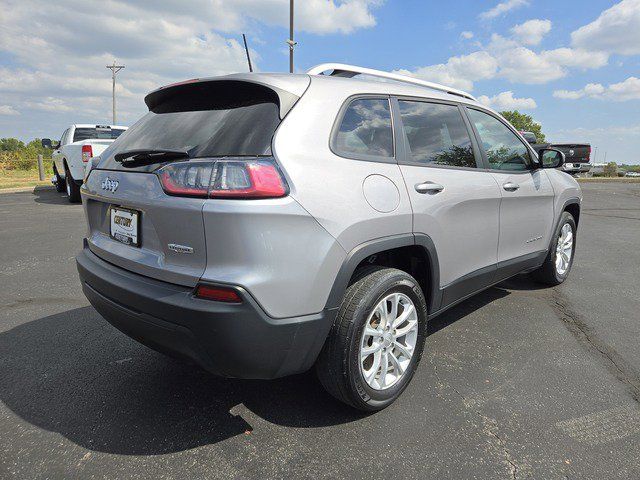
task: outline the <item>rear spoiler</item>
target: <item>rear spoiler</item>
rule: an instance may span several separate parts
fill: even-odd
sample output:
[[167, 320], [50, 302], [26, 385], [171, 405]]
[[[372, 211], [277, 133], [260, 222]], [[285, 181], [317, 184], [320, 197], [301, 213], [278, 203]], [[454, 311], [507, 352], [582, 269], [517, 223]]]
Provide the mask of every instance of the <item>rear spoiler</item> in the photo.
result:
[[[281, 120], [285, 116], [301, 96], [262, 81], [254, 80], [248, 75], [232, 75], [225, 77], [218, 77], [203, 79], [194, 79], [165, 86], [149, 93], [145, 98], [145, 102], [150, 111], [161, 113], [175, 111], [176, 105], [181, 104], [181, 109], [188, 108], [190, 104], [196, 109], [201, 110], [206, 103], [203, 99], [211, 100], [211, 108], [224, 106], [225, 101], [232, 102], [241, 95], [245, 96], [247, 103], [251, 104], [252, 100], [257, 101], [263, 100], [276, 101], [279, 106]], [[302, 92], [306, 89], [310, 80], [308, 76], [304, 76], [306, 83]]]

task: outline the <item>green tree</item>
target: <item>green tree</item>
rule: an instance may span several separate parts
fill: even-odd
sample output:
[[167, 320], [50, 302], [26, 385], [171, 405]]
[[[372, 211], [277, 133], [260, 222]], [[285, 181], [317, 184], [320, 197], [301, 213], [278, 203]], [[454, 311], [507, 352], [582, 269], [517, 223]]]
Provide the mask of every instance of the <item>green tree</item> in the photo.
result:
[[25, 144], [21, 141], [15, 138], [2, 138], [0, 141], [0, 151], [16, 152], [20, 150], [25, 148]]
[[604, 175], [607, 177], [616, 177], [617, 175], [617, 170], [618, 166], [617, 166], [616, 162], [609, 162], [608, 164], [604, 166]]
[[542, 132], [542, 127], [539, 123], [535, 122], [531, 116], [526, 114], [521, 113], [516, 110], [511, 111], [503, 111], [499, 113], [506, 119], [519, 131], [526, 131], [534, 133], [536, 136], [538, 143], [545, 143], [545, 136]]

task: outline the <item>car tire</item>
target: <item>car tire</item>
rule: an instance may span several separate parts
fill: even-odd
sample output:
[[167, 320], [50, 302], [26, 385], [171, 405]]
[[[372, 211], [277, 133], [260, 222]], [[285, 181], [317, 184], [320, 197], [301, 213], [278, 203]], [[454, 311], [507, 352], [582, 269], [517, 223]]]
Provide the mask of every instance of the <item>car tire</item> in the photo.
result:
[[[547, 256], [543, 265], [531, 274], [535, 281], [552, 286], [558, 285], [564, 282], [569, 275], [575, 254], [576, 240], [576, 236], [577, 230], [575, 220], [571, 214], [565, 211], [562, 215], [554, 233], [553, 239]], [[566, 233], [570, 232], [570, 237], [567, 241]]]
[[61, 179], [63, 178], [59, 176], [57, 169], [54, 164], [53, 170], [55, 178], [55, 185], [56, 191], [61, 193], [66, 191], [66, 187], [65, 180]]
[[[417, 281], [405, 272], [394, 268], [368, 267], [366, 271], [358, 272], [345, 294], [333, 325], [315, 365], [316, 372], [320, 382], [329, 393], [339, 400], [360, 410], [373, 411], [384, 409], [396, 400], [408, 385], [417, 368], [422, 355], [426, 333], [427, 310], [425, 297]], [[378, 350], [374, 353], [367, 354], [365, 350]], [[381, 317], [383, 307], [387, 316]], [[393, 307], [394, 301], [396, 305], [395, 314]], [[406, 331], [404, 335], [394, 336]], [[385, 331], [387, 325], [392, 328]], [[406, 318], [402, 321], [403, 313]]]
[[65, 168], [65, 176], [66, 192], [70, 203], [79, 203], [81, 200], [80, 192], [80, 188], [75, 182], [72, 177], [68, 168]]

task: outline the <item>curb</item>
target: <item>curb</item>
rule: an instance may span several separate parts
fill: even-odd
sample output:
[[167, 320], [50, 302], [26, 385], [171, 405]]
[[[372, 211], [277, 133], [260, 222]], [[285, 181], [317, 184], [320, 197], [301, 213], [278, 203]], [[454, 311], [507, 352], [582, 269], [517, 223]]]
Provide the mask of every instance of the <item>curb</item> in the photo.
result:
[[27, 193], [25, 192], [34, 193], [37, 191], [54, 189], [54, 186], [42, 185], [37, 186], [23, 187], [17, 187], [2, 189], [0, 189], [0, 194], [19, 193]]

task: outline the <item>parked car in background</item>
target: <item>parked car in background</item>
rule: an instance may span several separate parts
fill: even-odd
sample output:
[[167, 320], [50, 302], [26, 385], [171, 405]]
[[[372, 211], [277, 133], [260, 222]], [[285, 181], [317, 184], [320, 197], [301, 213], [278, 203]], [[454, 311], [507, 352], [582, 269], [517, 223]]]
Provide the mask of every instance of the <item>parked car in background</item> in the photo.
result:
[[[229, 377], [270, 379], [303, 372], [314, 367], [323, 386], [336, 398], [359, 409], [373, 411], [389, 406], [409, 384], [422, 355], [428, 320], [483, 289], [522, 272], [530, 272], [538, 282], [557, 286], [568, 277], [573, 261], [582, 195], [578, 182], [556, 170], [565, 156], [555, 149], [540, 149], [540, 160], [527, 143], [505, 119], [464, 91], [408, 77], [342, 64], [324, 64], [304, 74], [249, 73], [189, 81], [154, 90], [144, 99], [150, 111], [103, 153], [81, 189], [89, 231], [76, 261], [85, 296], [104, 318], [127, 335], [156, 350], [192, 360], [212, 372]], [[395, 80], [384, 82], [351, 77], [361, 74]]]
[[74, 124], [65, 130], [61, 137], [60, 141], [56, 142], [46, 138], [41, 140], [43, 147], [53, 149], [52, 156], [54, 176], [52, 181], [59, 192], [66, 192], [70, 203], [80, 202], [80, 187], [85, 176], [85, 168], [91, 158], [100, 154], [121, 134], [128, 128], [124, 126], [87, 124]]
[[625, 177], [640, 177], [640, 172], [628, 171], [625, 173]]
[[525, 131], [520, 131], [521, 135], [523, 136], [536, 152], [544, 148], [554, 148], [562, 151], [565, 155], [565, 161], [564, 166], [560, 167], [562, 171], [574, 175], [580, 173], [588, 173], [591, 169], [590, 158], [591, 148], [590, 144], [573, 144], [539, 143], [534, 133]]

